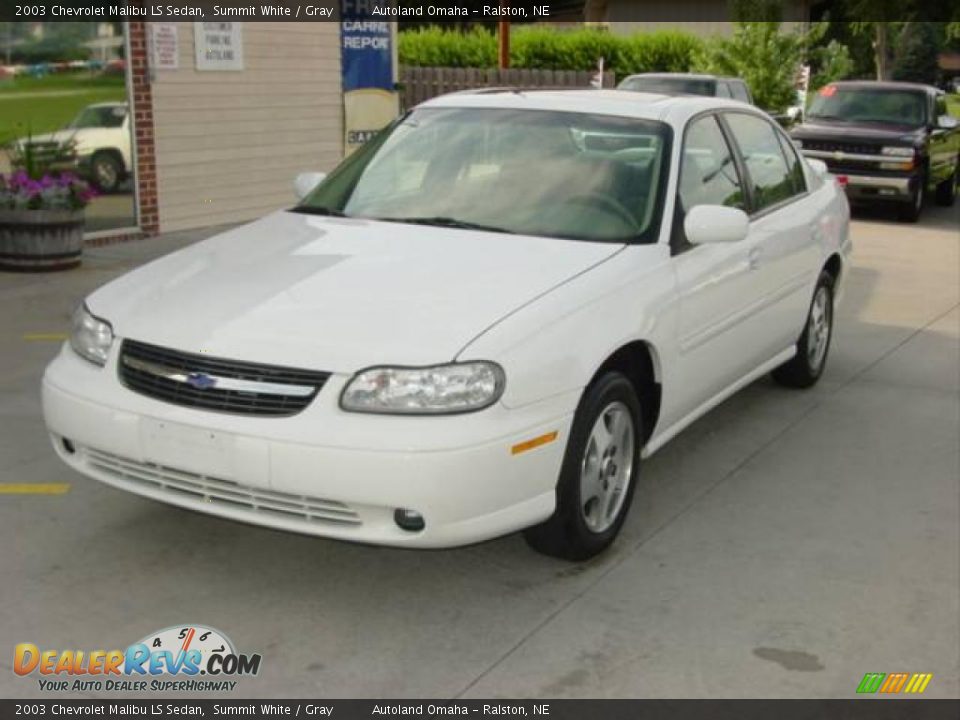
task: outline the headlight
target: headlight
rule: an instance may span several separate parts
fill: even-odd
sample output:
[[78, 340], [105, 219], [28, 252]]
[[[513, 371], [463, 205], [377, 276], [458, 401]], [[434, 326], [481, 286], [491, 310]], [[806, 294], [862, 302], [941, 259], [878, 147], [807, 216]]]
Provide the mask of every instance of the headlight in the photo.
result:
[[105, 365], [113, 340], [113, 331], [109, 323], [96, 317], [90, 313], [85, 304], [81, 304], [74, 313], [69, 341], [73, 350], [86, 360], [101, 366]]
[[354, 412], [397, 414], [446, 414], [470, 412], [482, 409], [495, 403], [503, 393], [505, 378], [502, 368], [493, 362], [475, 361], [418, 368], [396, 367], [379, 367], [361, 371], [348, 384], [341, 395], [340, 404], [342, 409]]
[[887, 156], [906, 157], [913, 157], [914, 153], [914, 149], [912, 147], [892, 146], [887, 147], [883, 147], [881, 151], [882, 154]]

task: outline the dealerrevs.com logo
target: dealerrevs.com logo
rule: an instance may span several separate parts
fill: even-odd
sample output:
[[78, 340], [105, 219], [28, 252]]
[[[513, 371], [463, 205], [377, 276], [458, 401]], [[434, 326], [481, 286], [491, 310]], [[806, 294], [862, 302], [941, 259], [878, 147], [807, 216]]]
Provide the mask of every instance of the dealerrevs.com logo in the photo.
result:
[[13, 670], [16, 674], [24, 677], [36, 675], [41, 691], [106, 691], [110, 692], [177, 691], [232, 691], [237, 684], [235, 677], [254, 676], [260, 672], [261, 654], [242, 654], [237, 652], [228, 637], [213, 628], [193, 624], [170, 627], [151, 634], [123, 650], [75, 650], [41, 649], [35, 644], [27, 642], [15, 645]]

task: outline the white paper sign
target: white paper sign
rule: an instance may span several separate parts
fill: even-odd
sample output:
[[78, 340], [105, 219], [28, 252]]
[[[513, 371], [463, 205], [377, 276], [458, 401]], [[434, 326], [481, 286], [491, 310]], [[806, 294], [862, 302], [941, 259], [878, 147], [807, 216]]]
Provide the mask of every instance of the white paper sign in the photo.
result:
[[239, 71], [243, 69], [242, 23], [236, 22], [194, 22], [194, 31], [196, 58], [196, 68], [200, 71]]
[[151, 48], [151, 67], [155, 70], [178, 70], [179, 62], [178, 28], [176, 24], [168, 23], [148, 23], [147, 26], [150, 30]]

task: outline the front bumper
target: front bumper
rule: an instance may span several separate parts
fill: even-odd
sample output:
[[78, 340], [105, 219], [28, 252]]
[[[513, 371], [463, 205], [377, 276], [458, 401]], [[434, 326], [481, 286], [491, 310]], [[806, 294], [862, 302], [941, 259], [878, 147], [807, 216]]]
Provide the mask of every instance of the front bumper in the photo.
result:
[[834, 174], [843, 175], [847, 178], [846, 191], [849, 198], [853, 201], [882, 200], [905, 201], [911, 201], [914, 192], [919, 183], [919, 178], [911, 177], [888, 177], [848, 174], [837, 170]]
[[[803, 156], [826, 162], [829, 171], [832, 175], [846, 177], [845, 190], [850, 201], [869, 201], [874, 200], [911, 201], [915, 190], [920, 182], [920, 175], [911, 170], [883, 171], [879, 169], [880, 163], [895, 163], [899, 158], [893, 156], [844, 154], [838, 159], [833, 152], [827, 151], [802, 149]], [[855, 167], [848, 167], [852, 163], [856, 163]]]
[[[43, 412], [57, 454], [73, 469], [108, 485], [183, 508], [278, 529], [359, 542], [408, 547], [450, 547], [489, 539], [541, 522], [555, 510], [555, 486], [577, 397], [556, 398], [521, 409], [508, 409], [499, 404], [478, 413], [440, 417], [373, 416], [342, 412], [336, 402], [347, 377], [334, 375], [308, 408], [294, 417], [270, 418], [231, 415], [171, 405], [131, 392], [116, 377], [116, 351], [104, 369], [92, 366], [65, 347], [44, 373]], [[425, 518], [423, 531], [402, 530], [393, 519], [396, 508], [414, 509]], [[510, 451], [514, 444], [556, 431], [556, 441], [516, 455]]]

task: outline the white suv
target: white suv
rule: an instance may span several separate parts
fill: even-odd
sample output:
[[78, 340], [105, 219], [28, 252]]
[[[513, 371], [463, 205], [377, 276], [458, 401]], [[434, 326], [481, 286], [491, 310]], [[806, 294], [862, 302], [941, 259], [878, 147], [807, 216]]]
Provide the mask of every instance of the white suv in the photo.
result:
[[38, 159], [55, 163], [62, 156], [76, 154], [77, 170], [103, 192], [115, 192], [131, 171], [131, 137], [128, 105], [122, 102], [90, 104], [82, 110], [66, 128], [52, 133], [34, 136], [17, 141], [16, 149], [22, 154], [28, 141]]

